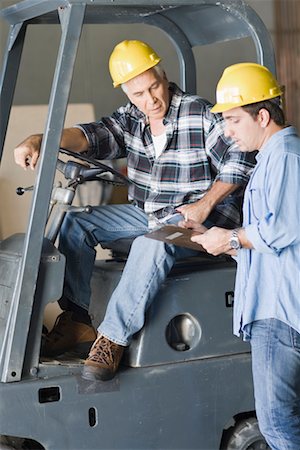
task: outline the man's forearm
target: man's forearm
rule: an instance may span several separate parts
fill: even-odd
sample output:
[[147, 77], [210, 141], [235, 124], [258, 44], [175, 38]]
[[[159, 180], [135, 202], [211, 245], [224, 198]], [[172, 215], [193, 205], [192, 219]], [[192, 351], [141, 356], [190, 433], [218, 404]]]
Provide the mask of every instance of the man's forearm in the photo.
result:
[[78, 128], [65, 128], [62, 133], [61, 144], [60, 144], [62, 148], [65, 148], [75, 152], [82, 152], [88, 150], [88, 142], [83, 132]]
[[207, 218], [215, 206], [219, 203], [230, 194], [236, 190], [240, 186], [235, 184], [225, 183], [221, 181], [216, 181], [213, 185], [209, 191], [199, 200], [194, 203], [189, 204], [176, 208], [185, 218], [185, 220], [189, 219], [199, 224], [203, 223]]
[[225, 198], [236, 190], [239, 186], [240, 185], [235, 184], [227, 183], [220, 181], [216, 181], [203, 197], [197, 203], [205, 206], [210, 209], [210, 211]]
[[238, 238], [242, 247], [245, 248], [250, 249], [254, 248], [252, 244], [247, 238], [246, 233], [244, 228], [238, 228], [237, 231]]

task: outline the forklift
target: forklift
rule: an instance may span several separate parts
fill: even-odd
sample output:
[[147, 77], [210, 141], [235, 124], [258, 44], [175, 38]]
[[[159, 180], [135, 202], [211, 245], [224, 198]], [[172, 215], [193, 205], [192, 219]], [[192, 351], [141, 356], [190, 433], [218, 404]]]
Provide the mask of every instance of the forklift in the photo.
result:
[[[121, 368], [113, 380], [102, 382], [84, 380], [81, 376], [83, 361], [70, 356], [60, 359], [41, 358], [40, 352], [46, 306], [60, 299], [63, 287], [65, 259], [56, 246], [57, 237], [66, 212], [71, 208], [77, 187], [92, 180], [102, 183], [127, 184], [128, 179], [111, 166], [60, 148], [60, 138], [64, 123], [77, 51], [83, 25], [122, 24], [146, 24], [162, 30], [175, 48], [179, 65], [180, 87], [187, 92], [196, 93], [196, 66], [193, 47], [250, 37], [254, 43], [257, 62], [266, 66], [275, 74], [275, 62], [272, 41], [264, 24], [255, 11], [242, 0], [91, 0], [23, 0], [0, 11], [0, 17], [10, 26], [0, 76], [0, 147], [2, 155], [27, 27], [46, 24], [60, 24], [61, 35], [40, 156], [26, 231], [12, 235], [0, 242], [0, 450], [34, 449], [39, 450], [151, 450], [179, 449], [216, 450], [263, 450], [269, 448], [260, 433], [255, 413], [249, 345], [232, 334], [232, 315], [236, 263], [227, 256], [214, 257], [201, 252], [198, 256], [177, 262], [147, 313], [144, 327], [126, 350]], [[101, 321], [111, 294], [119, 280], [126, 261], [128, 243], [119, 242], [112, 250], [112, 258], [96, 262], [91, 283], [92, 291], [90, 314], [95, 326]], [[54, 181], [57, 170], [63, 175], [64, 183], [54, 187]], [[87, 211], [93, 206], [83, 205], [78, 209]], [[28, 188], [18, 188], [19, 193], [24, 193]]]

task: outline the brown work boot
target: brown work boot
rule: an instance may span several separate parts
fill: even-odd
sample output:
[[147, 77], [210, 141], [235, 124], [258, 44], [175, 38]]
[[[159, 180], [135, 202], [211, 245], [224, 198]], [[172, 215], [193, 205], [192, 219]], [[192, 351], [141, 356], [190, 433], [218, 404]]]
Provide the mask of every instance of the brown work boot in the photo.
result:
[[70, 351], [74, 357], [86, 358], [90, 347], [97, 335], [95, 330], [92, 326], [74, 320], [72, 311], [63, 311], [57, 318], [53, 328], [45, 337], [41, 349], [41, 356], [48, 357], [56, 357]]
[[115, 375], [120, 363], [125, 347], [114, 343], [102, 335], [98, 335], [98, 336], [91, 349], [88, 357], [85, 362], [83, 369], [82, 376], [85, 379], [94, 381], [98, 380], [102, 381], [106, 381], [112, 379]]

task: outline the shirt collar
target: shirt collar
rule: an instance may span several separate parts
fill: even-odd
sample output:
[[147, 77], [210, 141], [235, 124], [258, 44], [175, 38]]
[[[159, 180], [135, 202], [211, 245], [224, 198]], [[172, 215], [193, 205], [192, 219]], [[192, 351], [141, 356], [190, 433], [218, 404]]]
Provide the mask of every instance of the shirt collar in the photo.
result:
[[259, 161], [263, 156], [267, 156], [272, 150], [274, 146], [283, 136], [296, 135], [298, 134], [296, 128], [292, 126], [288, 126], [277, 132], [272, 135], [268, 140], [262, 147], [256, 156], [256, 160]]
[[174, 83], [170, 82], [169, 84], [170, 98], [170, 104], [165, 118], [164, 119], [164, 124], [168, 123], [169, 122], [175, 122], [178, 118], [178, 113], [183, 94], [183, 91]]

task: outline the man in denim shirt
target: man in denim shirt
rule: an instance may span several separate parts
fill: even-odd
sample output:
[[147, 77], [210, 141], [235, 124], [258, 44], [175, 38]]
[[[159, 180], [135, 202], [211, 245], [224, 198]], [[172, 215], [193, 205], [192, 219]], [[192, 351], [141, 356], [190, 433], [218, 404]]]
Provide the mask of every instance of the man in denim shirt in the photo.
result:
[[[157, 210], [170, 205], [177, 207], [177, 213], [171, 220], [176, 223], [184, 216], [209, 226], [215, 224], [228, 228], [240, 225], [240, 208], [243, 189], [249, 178], [249, 173], [253, 168], [253, 161], [244, 153], [240, 152], [235, 144], [225, 138], [222, 116], [211, 114], [209, 102], [195, 95], [184, 94], [174, 83], [169, 83], [163, 70], [159, 64], [160, 59], [151, 47], [140, 41], [125, 41], [116, 46], [110, 58], [110, 71], [115, 87], [121, 85], [129, 100], [128, 104], [120, 108], [112, 115], [94, 123], [84, 124], [63, 131], [61, 146], [101, 159], [127, 158], [129, 180], [133, 181], [129, 188], [129, 199], [132, 204], [94, 207], [92, 214], [68, 212], [61, 230], [59, 249], [66, 257], [66, 271], [63, 298], [60, 303], [66, 310], [59, 317], [56, 324], [47, 337], [43, 350], [44, 355], [52, 356], [79, 349], [95, 340], [85, 365], [83, 374], [86, 378], [106, 380], [113, 377], [117, 369], [125, 347], [130, 344], [132, 336], [143, 327], [146, 309], [154, 298], [176, 260], [196, 252], [149, 239], [143, 236], [152, 227], [157, 225]], [[98, 243], [106, 245], [115, 240], [128, 237], [135, 238], [122, 277], [109, 302], [104, 320], [99, 326], [97, 339], [88, 314], [90, 298], [90, 285], [95, 255], [95, 247]], [[15, 161], [22, 166], [34, 168], [38, 159], [42, 136], [35, 135], [28, 138], [15, 149]]]
[[258, 149], [257, 162], [245, 192], [243, 211], [243, 227], [232, 231], [221, 228], [213, 227], [202, 235], [191, 239], [201, 244], [211, 253], [217, 255], [222, 253], [237, 254], [238, 267], [236, 279], [234, 310], [234, 333], [238, 335], [243, 332], [245, 340], [250, 340], [252, 351], [252, 363], [256, 408], [260, 429], [270, 447], [274, 450], [300, 450], [300, 222], [300, 140], [294, 127], [284, 125], [284, 114], [280, 103], [281, 89], [271, 73], [263, 66], [250, 63], [242, 63], [230, 67], [225, 70], [217, 88], [217, 103], [211, 111], [222, 112], [225, 120], [225, 134], [236, 142], [242, 151], [251, 152]]

